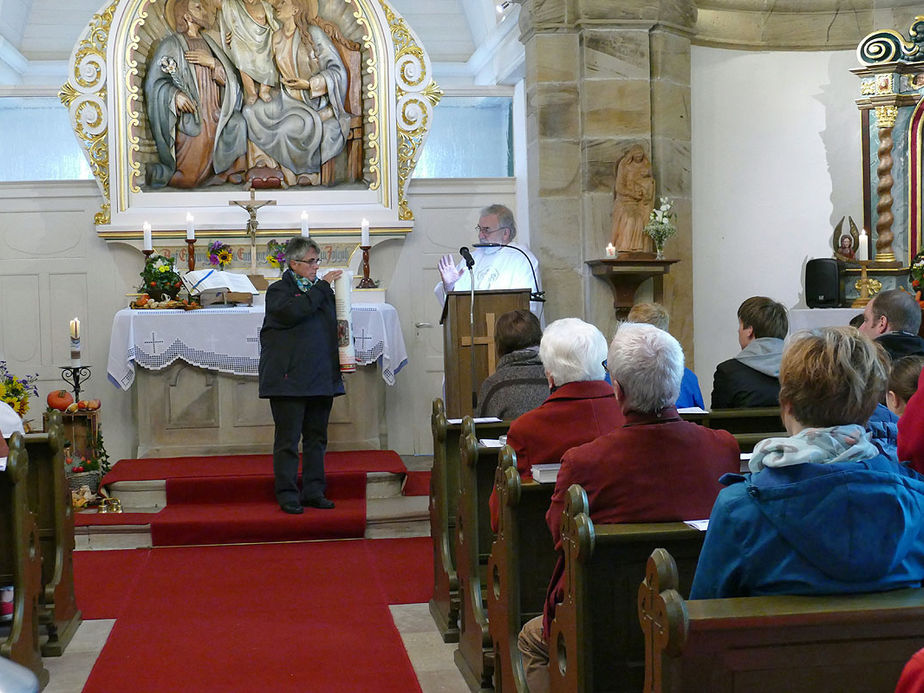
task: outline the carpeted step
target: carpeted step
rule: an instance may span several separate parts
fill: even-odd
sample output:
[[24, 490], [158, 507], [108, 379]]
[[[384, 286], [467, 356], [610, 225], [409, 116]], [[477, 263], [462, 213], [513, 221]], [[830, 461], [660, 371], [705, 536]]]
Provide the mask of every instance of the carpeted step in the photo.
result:
[[151, 522], [152, 544], [156, 546], [269, 542], [362, 537], [365, 531], [366, 505], [364, 496], [359, 498], [335, 499], [336, 507], [330, 511], [306, 507], [303, 515], [290, 515], [282, 512], [276, 502], [262, 503], [258, 502], [193, 504], [170, 505], [155, 515], [156, 519]]
[[[168, 507], [178, 504], [213, 504], [263, 502], [275, 502], [274, 477], [270, 475], [236, 476], [215, 476], [168, 478], [166, 482], [166, 495]], [[333, 472], [326, 475], [327, 486], [326, 495], [333, 499], [365, 496], [366, 476], [364, 472]]]

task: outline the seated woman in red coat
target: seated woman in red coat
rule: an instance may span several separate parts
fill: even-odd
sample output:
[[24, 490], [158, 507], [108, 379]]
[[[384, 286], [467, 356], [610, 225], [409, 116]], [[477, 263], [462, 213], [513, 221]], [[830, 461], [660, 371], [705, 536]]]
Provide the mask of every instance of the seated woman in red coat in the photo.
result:
[[898, 434], [897, 443], [899, 460], [908, 462], [910, 467], [920, 473], [924, 473], [924, 370], [919, 377], [917, 391], [909, 398], [898, 423]]
[[[518, 469], [523, 477], [529, 475], [531, 465], [557, 463], [568, 449], [590, 441], [622, 425], [623, 417], [610, 384], [605, 381], [603, 362], [607, 354], [606, 340], [598, 328], [577, 318], [564, 318], [551, 323], [542, 334], [538, 356], [542, 363], [550, 390], [548, 398], [538, 407], [521, 415], [512, 422], [506, 440], [516, 453]], [[497, 532], [499, 511], [497, 494], [493, 490], [489, 501], [492, 529]]]
[[[718, 480], [724, 473], [738, 472], [740, 452], [736, 442], [729, 432], [708, 429], [680, 419], [675, 406], [684, 370], [683, 350], [675, 338], [651, 324], [624, 323], [620, 326], [610, 346], [607, 360], [615, 394], [625, 418], [624, 424], [589, 443], [573, 448], [564, 454], [546, 520], [559, 551], [561, 516], [567, 491], [572, 484], [581, 484], [587, 493], [591, 517], [595, 523], [680, 521], [706, 518], [721, 487]], [[530, 693], [549, 691], [547, 636], [556, 605], [562, 601], [564, 562], [561, 555], [550, 582], [543, 616], [525, 623], [518, 640]]]

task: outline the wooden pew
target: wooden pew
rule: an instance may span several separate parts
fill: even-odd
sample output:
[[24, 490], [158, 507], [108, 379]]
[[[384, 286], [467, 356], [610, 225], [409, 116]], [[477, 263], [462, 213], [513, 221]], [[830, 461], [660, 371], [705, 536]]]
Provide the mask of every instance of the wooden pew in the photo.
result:
[[782, 422], [779, 407], [761, 407], [757, 408], [716, 409], [703, 414], [683, 414], [681, 418], [713, 429], [726, 430], [734, 436], [742, 452], [750, 452], [759, 441], [771, 437], [784, 437], [788, 435]]
[[0, 644], [0, 655], [26, 667], [34, 673], [43, 687], [48, 683], [49, 674], [42, 664], [39, 642], [39, 613], [38, 608], [42, 570], [40, 541], [34, 516], [29, 509], [28, 486], [29, 464], [23, 436], [15, 432], [9, 441], [9, 452], [6, 470], [0, 473], [0, 584], [12, 584], [14, 588], [14, 600], [13, 617], [8, 636]]
[[590, 518], [586, 494], [580, 486], [574, 484], [569, 490], [561, 528], [565, 567], [565, 599], [557, 606], [549, 638], [551, 690], [558, 693], [617, 691], [638, 691], [644, 682], [645, 644], [638, 626], [638, 586], [645, 575], [648, 557], [656, 547], [667, 547], [680, 561], [680, 584], [684, 594], [688, 594], [705, 534], [680, 522], [633, 524], [594, 524]]
[[841, 693], [845, 691], [893, 691], [905, 663], [924, 643], [924, 589], [909, 589], [870, 594], [823, 596], [777, 596], [685, 601], [677, 591], [676, 564], [668, 551], [659, 548], [652, 553], [638, 596], [639, 617], [646, 643], [646, 670], [644, 692], [671, 692], [764, 693], [783, 691], [790, 693]]
[[488, 566], [488, 588], [486, 592], [489, 626], [494, 655], [494, 688], [499, 693], [524, 693], [528, 691], [521, 656], [517, 646], [519, 631], [527, 620], [542, 614], [547, 587], [558, 557], [545, 519], [555, 484], [536, 484], [531, 480], [522, 480], [516, 468], [516, 454], [506, 445], [501, 451], [495, 478], [500, 510], [497, 534], [492, 545]]
[[77, 607], [74, 589], [73, 564], [72, 556], [74, 548], [74, 521], [71, 494], [65, 475], [64, 452], [64, 432], [61, 414], [55, 410], [48, 418], [48, 433], [25, 435], [25, 443], [29, 458], [29, 502], [36, 519], [42, 548], [42, 590], [39, 604], [40, 622], [48, 636], [41, 648], [44, 656], [61, 656], [81, 622], [81, 614]]
[[[437, 398], [432, 402], [431, 429], [433, 440], [433, 465], [431, 475], [429, 510], [434, 568], [434, 593], [429, 604], [430, 612], [445, 642], [457, 642], [459, 637], [458, 617], [459, 613], [459, 589], [455, 561], [455, 526], [458, 500], [459, 476], [459, 441], [462, 430], [461, 424], [451, 424], [447, 421], [443, 399]], [[479, 432], [485, 437], [496, 438], [507, 433], [509, 422], [479, 423]]]
[[[494, 660], [484, 594], [487, 584], [487, 564], [493, 540], [488, 501], [493, 485], [500, 449], [479, 447], [473, 418], [466, 416], [462, 424], [462, 436], [459, 440], [460, 472], [455, 533], [455, 554], [459, 593], [459, 646], [455, 653], [456, 664], [473, 691], [493, 691], [492, 683]], [[478, 433], [482, 433], [482, 425], [478, 424]]]

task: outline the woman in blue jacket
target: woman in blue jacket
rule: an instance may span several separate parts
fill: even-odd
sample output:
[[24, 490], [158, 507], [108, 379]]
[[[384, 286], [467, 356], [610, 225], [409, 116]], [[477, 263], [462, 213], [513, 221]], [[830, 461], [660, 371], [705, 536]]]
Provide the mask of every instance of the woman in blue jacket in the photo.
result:
[[885, 389], [888, 371], [882, 349], [850, 326], [796, 334], [787, 345], [782, 357], [780, 401], [782, 418], [790, 437], [764, 440], [755, 447], [748, 476], [728, 475], [713, 509], [691, 592], [692, 599], [779, 594], [823, 594], [868, 592], [920, 586], [924, 577], [924, 478], [886, 458], [871, 441], [865, 425]]

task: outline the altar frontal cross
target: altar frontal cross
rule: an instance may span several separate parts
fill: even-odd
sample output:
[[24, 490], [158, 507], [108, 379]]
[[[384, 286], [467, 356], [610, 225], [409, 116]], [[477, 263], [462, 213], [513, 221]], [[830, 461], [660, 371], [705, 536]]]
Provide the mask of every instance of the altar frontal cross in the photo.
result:
[[[486, 334], [482, 337], [475, 337], [474, 342], [475, 346], [482, 345], [489, 345], [487, 357], [488, 361], [488, 375], [494, 374], [496, 367], [495, 324], [495, 314], [489, 312], [485, 314], [485, 328]], [[469, 336], [462, 336], [459, 343], [461, 347], [468, 347], [472, 345], [472, 338]]]

